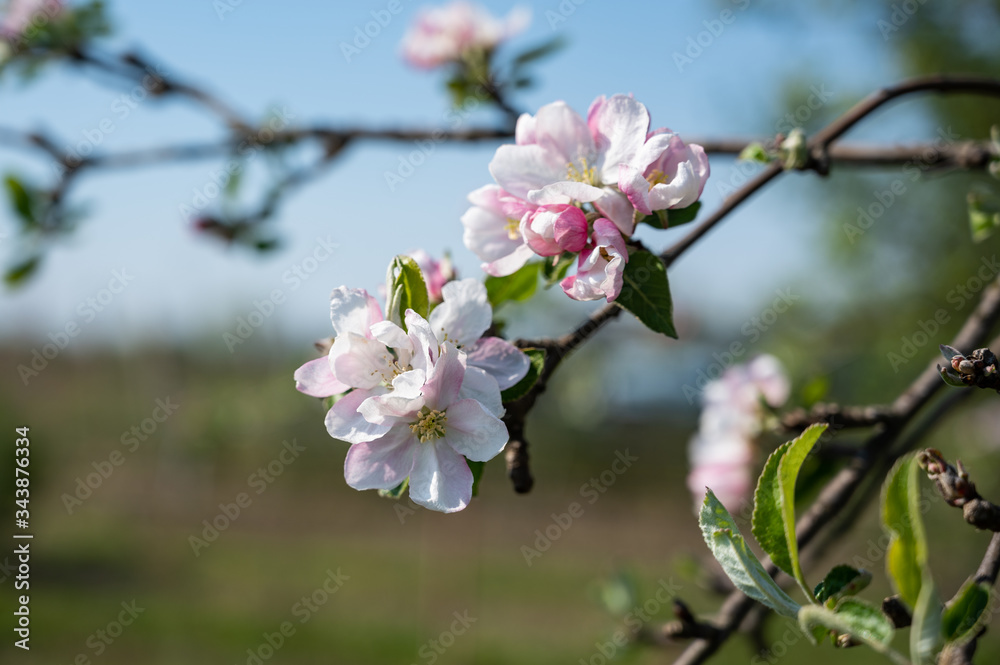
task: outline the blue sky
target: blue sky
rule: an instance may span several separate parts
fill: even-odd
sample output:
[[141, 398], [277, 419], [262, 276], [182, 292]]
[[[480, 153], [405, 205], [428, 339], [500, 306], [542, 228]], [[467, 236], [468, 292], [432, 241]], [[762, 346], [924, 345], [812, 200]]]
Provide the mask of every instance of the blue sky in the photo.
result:
[[[460, 219], [468, 192], [491, 181], [486, 167], [497, 145], [437, 146], [415, 173], [391, 192], [384, 177], [414, 145], [364, 142], [349, 149], [327, 174], [288, 199], [275, 227], [284, 245], [265, 258], [196, 237], [179, 210], [210, 182], [219, 160], [89, 174], [79, 181], [72, 198], [90, 211], [78, 231], [49, 253], [43, 271], [25, 288], [0, 294], [0, 338], [38, 340], [74, 321], [81, 327], [78, 345], [132, 345], [146, 339], [187, 340], [206, 338], [223, 350], [219, 335], [277, 289], [284, 296], [260, 329], [260, 337], [303, 345], [328, 331], [327, 295], [341, 284], [375, 289], [392, 255], [421, 246], [435, 255], [449, 249], [462, 275], [479, 276], [478, 261], [462, 244]], [[783, 82], [791, 76], [832, 91], [835, 104], [853, 100], [899, 76], [871, 9], [838, 18], [759, 9], [753, 2], [661, 3], [556, 0], [532, 4], [532, 27], [509, 44], [509, 53], [561, 34], [570, 46], [536, 67], [537, 86], [512, 101], [528, 112], [561, 98], [582, 113], [598, 94], [632, 93], [650, 109], [654, 126], [667, 126], [687, 137], [766, 136], [786, 110], [780, 104]], [[412, 70], [398, 56], [398, 43], [422, 2], [402, 0], [402, 10], [348, 63], [340, 47], [390, 2], [319, 3], [246, 0], [223, 14], [211, 0], [154, 3], [133, 1], [109, 3], [116, 32], [108, 47], [139, 49], [169, 74], [206, 86], [247, 114], [264, 117], [270, 109], [287, 109], [294, 123], [387, 127], [444, 125], [449, 109], [441, 73]], [[672, 269], [671, 280], [678, 306], [715, 320], [740, 322], [776, 289], [795, 282], [807, 290], [811, 259], [807, 249], [823, 216], [811, 214], [803, 175], [793, 174], [753, 199]], [[110, 119], [114, 131], [101, 134], [99, 150], [116, 150], [221, 137], [218, 121], [183, 101], [143, 100], [125, 113], [120, 96], [129, 89], [110, 87], [60, 67], [27, 87], [7, 77], [0, 84], [0, 124], [51, 131], [71, 147]], [[856, 133], [888, 140], [923, 137], [918, 113], [907, 112]], [[732, 159], [712, 157], [713, 174], [703, 198], [706, 213], [720, 202], [719, 184], [733, 182]], [[3, 147], [1, 166], [38, 181], [50, 177], [43, 163]], [[287, 275], [316, 249], [319, 237], [339, 247], [302, 282]], [[93, 317], [83, 315], [87, 298], [99, 298], [117, 269], [133, 279]], [[5, 207], [0, 213], [0, 251], [9, 263], [13, 246], [12, 220]], [[660, 248], [676, 238], [676, 232], [643, 234], [643, 241]], [[493, 111], [475, 111], [463, 125], [488, 125], [497, 118]], [[485, 2], [496, 13], [507, 13], [513, 2]], [[678, 67], [674, 53], [698, 54]], [[252, 177], [243, 187], [251, 191], [261, 185]], [[567, 309], [582, 319], [587, 306]], [[551, 324], [565, 330], [570, 324], [564, 319]], [[690, 46], [700, 38], [700, 54]]]

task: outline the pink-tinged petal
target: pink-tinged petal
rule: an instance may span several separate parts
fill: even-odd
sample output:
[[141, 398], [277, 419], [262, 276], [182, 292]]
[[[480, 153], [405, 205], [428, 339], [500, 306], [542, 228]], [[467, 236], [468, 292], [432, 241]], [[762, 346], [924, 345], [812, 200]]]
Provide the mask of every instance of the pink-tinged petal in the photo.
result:
[[514, 273], [526, 264], [535, 254], [528, 245], [522, 244], [513, 252], [506, 256], [491, 262], [482, 264], [483, 270], [488, 274], [495, 277], [503, 277]]
[[571, 164], [582, 167], [582, 159], [587, 160], [589, 165], [593, 165], [596, 154], [595, 144], [590, 129], [585, 121], [564, 102], [560, 101], [543, 106], [535, 116], [535, 134], [537, 144], [553, 155], [562, 163], [564, 170]]
[[448, 340], [461, 347], [475, 343], [489, 327], [492, 323], [492, 310], [485, 285], [478, 280], [471, 278], [449, 282], [442, 289], [443, 302], [431, 312], [429, 320], [430, 325], [439, 342]]
[[773, 407], [781, 407], [787, 400], [790, 393], [790, 384], [781, 362], [772, 355], [766, 354], [757, 357], [749, 363], [747, 367], [749, 378], [764, 397], [767, 403]]
[[470, 460], [484, 462], [490, 460], [502, 451], [509, 438], [507, 428], [501, 420], [487, 411], [478, 401], [467, 399], [453, 403], [447, 410], [447, 422], [445, 440], [456, 451]]
[[331, 320], [337, 337], [349, 331], [368, 337], [371, 325], [384, 319], [377, 301], [363, 289], [349, 289], [345, 287], [338, 287], [331, 295]]
[[593, 300], [603, 297], [612, 302], [620, 293], [623, 282], [624, 267], [627, 260], [627, 248], [619, 230], [610, 220], [600, 218], [594, 222], [594, 242], [579, 257], [576, 275], [565, 278], [561, 283], [564, 292], [571, 298], [582, 301]]
[[659, 169], [667, 173], [673, 172], [667, 160], [677, 146], [683, 147], [683, 142], [676, 134], [662, 132], [651, 135], [641, 147], [629, 165], [637, 168], [644, 174], [653, 169]]
[[557, 244], [565, 251], [576, 253], [582, 251], [587, 242], [588, 228], [586, 217], [582, 210], [573, 206], [567, 206], [560, 213], [554, 224], [554, 238]]
[[639, 168], [622, 163], [619, 167], [619, 189], [624, 193], [635, 210], [644, 215], [651, 215], [652, 211], [649, 204], [649, 183]]
[[349, 393], [336, 402], [326, 415], [325, 422], [329, 434], [334, 438], [356, 444], [380, 438], [390, 429], [390, 424], [375, 424], [369, 422], [357, 411], [361, 404], [367, 399], [375, 395], [382, 394], [387, 390], [381, 387], [375, 390], [355, 390]]
[[366, 421], [375, 424], [387, 424], [391, 425], [400, 419], [413, 416], [424, 406], [425, 400], [422, 390], [425, 383], [425, 372], [421, 370], [410, 370], [395, 377], [392, 382], [392, 390], [383, 394], [371, 396], [359, 405], [358, 411]]
[[370, 330], [371, 337], [386, 346], [397, 349], [403, 349], [408, 351], [412, 351], [412, 345], [406, 332], [396, 324], [390, 321], [381, 321], [372, 325]]
[[595, 207], [605, 217], [613, 221], [623, 235], [630, 236], [634, 232], [635, 224], [635, 210], [632, 204], [625, 195], [617, 191], [605, 188], [602, 197], [594, 202]]
[[410, 474], [409, 495], [413, 501], [430, 509], [442, 512], [456, 512], [466, 507], [471, 499], [473, 477], [466, 460], [442, 439], [438, 439], [415, 445], [416, 459]]
[[465, 212], [461, 218], [464, 227], [463, 240], [465, 246], [482, 260], [488, 262], [499, 260], [515, 252], [524, 242], [518, 231], [519, 218], [508, 219], [494, 211], [481, 207], [472, 207]]
[[477, 401], [490, 413], [499, 418], [503, 416], [505, 411], [503, 407], [500, 391], [497, 381], [482, 368], [467, 365], [466, 371], [458, 397], [459, 400], [471, 399]]
[[649, 192], [650, 207], [658, 210], [672, 208], [684, 208], [696, 202], [699, 195], [700, 184], [691, 164], [686, 162], [679, 165], [675, 174], [669, 183], [655, 184]]
[[649, 115], [645, 106], [630, 96], [618, 94], [593, 107], [588, 116], [588, 125], [594, 136], [598, 151], [603, 157], [598, 167], [601, 181], [605, 183], [617, 182], [619, 163], [631, 163], [636, 154], [645, 141], [649, 125]]
[[581, 182], [564, 180], [560, 180], [536, 189], [529, 191], [527, 196], [528, 200], [537, 205], [551, 205], [568, 204], [574, 201], [578, 201], [583, 203], [596, 201], [604, 195], [605, 191], [600, 188]]
[[296, 389], [305, 394], [315, 397], [327, 397], [345, 392], [351, 387], [337, 380], [332, 371], [329, 357], [325, 356], [306, 363], [295, 371], [294, 376], [296, 383]]
[[467, 362], [469, 366], [481, 368], [496, 381], [500, 390], [504, 390], [511, 387], [524, 378], [530, 367], [530, 361], [527, 355], [512, 344], [498, 337], [486, 337], [479, 340], [471, 349], [467, 349]]
[[627, 257], [628, 249], [622, 234], [617, 226], [607, 219], [600, 218], [594, 221], [594, 231], [595, 243], [599, 246], [605, 247], [624, 257]]
[[356, 388], [371, 389], [393, 376], [392, 364], [394, 359], [384, 344], [380, 342], [353, 332], [347, 332], [336, 336], [329, 357], [332, 371], [337, 380]]
[[489, 169], [495, 180], [505, 191], [514, 196], [526, 200], [529, 191], [540, 189], [550, 183], [565, 179], [567, 172], [566, 163], [558, 156], [548, 151], [539, 145], [504, 145], [499, 147], [489, 165]]
[[437, 360], [439, 353], [439, 343], [428, 321], [411, 309], [407, 309], [403, 316], [406, 324], [410, 341], [414, 352], [410, 360], [411, 367], [429, 371], [432, 364]]
[[352, 487], [359, 490], [395, 488], [409, 476], [413, 468], [419, 442], [406, 425], [398, 425], [377, 440], [359, 443], [351, 446], [345, 459], [345, 481]]
[[466, 371], [466, 365], [465, 354], [460, 351], [450, 342], [446, 342], [441, 346], [441, 355], [428, 374], [427, 381], [422, 390], [427, 406], [433, 410], [446, 410], [458, 397]]
[[536, 122], [534, 116], [523, 112], [518, 118], [515, 128], [515, 143], [518, 145], [527, 145], [536, 143], [536, 131], [535, 133]]

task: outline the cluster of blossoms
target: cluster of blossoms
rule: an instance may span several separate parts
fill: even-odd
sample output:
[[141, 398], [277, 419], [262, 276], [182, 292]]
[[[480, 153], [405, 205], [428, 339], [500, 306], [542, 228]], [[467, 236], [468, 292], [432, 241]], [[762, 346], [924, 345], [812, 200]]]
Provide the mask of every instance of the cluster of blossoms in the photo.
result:
[[401, 326], [384, 318], [377, 301], [364, 290], [340, 287], [331, 294], [331, 310], [334, 338], [327, 355], [302, 365], [295, 373], [297, 389], [314, 397], [339, 396], [325, 417], [329, 435], [352, 444], [345, 461], [345, 479], [355, 489], [395, 489], [408, 479], [410, 499], [435, 511], [452, 512], [465, 508], [471, 500], [473, 477], [466, 460], [484, 462], [501, 453], [509, 437], [501, 418], [503, 414], [500, 391], [516, 384], [528, 372], [529, 360], [522, 352], [501, 338], [484, 336], [493, 319], [484, 284], [474, 279], [447, 282], [440, 287], [441, 303], [431, 310], [427, 319], [408, 308]]
[[536, 115], [522, 114], [516, 123], [515, 144], [500, 146], [488, 167], [497, 184], [484, 186], [468, 195], [473, 206], [463, 216], [465, 245], [484, 261], [483, 269], [492, 276], [511, 275], [535, 255], [545, 257], [576, 256], [576, 273], [562, 280], [562, 288], [572, 299], [613, 301], [621, 291], [624, 267], [628, 260], [626, 241], [635, 231], [637, 221], [658, 211], [683, 209], [698, 201], [709, 174], [709, 163], [702, 146], [685, 144], [677, 135], [664, 128], [650, 131], [650, 116], [645, 106], [628, 95], [615, 95], [609, 98], [599, 97], [591, 105], [585, 120], [562, 101], [543, 106]]
[[433, 69], [449, 63], [460, 62], [493, 50], [502, 42], [522, 32], [530, 22], [531, 12], [523, 8], [514, 8], [505, 19], [496, 18], [481, 7], [459, 0], [448, 5], [423, 10], [404, 37], [402, 44], [402, 54], [407, 61], [414, 66], [426, 69]]
[[765, 404], [773, 409], [781, 406], [788, 400], [790, 389], [789, 382], [779, 361], [771, 355], [761, 355], [745, 365], [737, 365], [726, 370], [720, 378], [707, 384], [704, 393], [704, 404], [699, 423], [699, 430], [690, 442], [689, 455], [692, 468], [688, 478], [688, 485], [694, 499], [696, 512], [704, 501], [706, 487], [710, 487], [717, 497], [730, 511], [735, 511], [753, 492], [751, 470], [754, 454], [754, 440], [761, 435]]
[[47, 21], [61, 14], [64, 10], [64, 3], [60, 0], [11, 0], [7, 5], [0, 22], [0, 40], [13, 41], [18, 39], [25, 34], [34, 21], [42, 20]]

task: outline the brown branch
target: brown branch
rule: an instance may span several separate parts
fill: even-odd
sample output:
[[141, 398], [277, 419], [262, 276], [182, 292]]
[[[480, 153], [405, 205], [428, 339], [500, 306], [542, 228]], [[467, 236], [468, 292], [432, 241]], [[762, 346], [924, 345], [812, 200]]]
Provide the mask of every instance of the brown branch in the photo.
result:
[[955, 467], [946, 461], [940, 452], [934, 449], [926, 449], [919, 454], [918, 463], [925, 471], [929, 479], [933, 481], [939, 493], [949, 505], [962, 508], [965, 521], [978, 529], [1000, 532], [1000, 507], [983, 498], [979, 493], [960, 460], [956, 460]]
[[[996, 532], [991, 539], [986, 552], [976, 572], [969, 581], [974, 583], [987, 585], [991, 588], [995, 585], [1000, 571], [1000, 532]], [[972, 665], [972, 659], [975, 653], [979, 639], [985, 630], [983, 626], [978, 633], [969, 640], [960, 644], [950, 644], [945, 647], [938, 660], [938, 665]], [[955, 597], [948, 604], [955, 602]]]

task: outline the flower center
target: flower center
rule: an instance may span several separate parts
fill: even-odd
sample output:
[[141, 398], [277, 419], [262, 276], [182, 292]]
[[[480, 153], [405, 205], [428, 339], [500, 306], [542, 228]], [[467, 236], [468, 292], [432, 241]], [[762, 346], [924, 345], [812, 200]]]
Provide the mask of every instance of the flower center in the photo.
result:
[[651, 190], [656, 184], [666, 184], [669, 180], [668, 176], [660, 169], [655, 169], [646, 176], [646, 179], [649, 183], [649, 189]]
[[508, 217], [505, 227], [508, 237], [512, 240], [516, 240], [520, 239], [520, 234], [519, 230], [520, 220]]
[[399, 361], [395, 353], [388, 349], [382, 356], [384, 364], [380, 370], [372, 371], [371, 375], [379, 374], [385, 385], [391, 386], [392, 381], [395, 377], [412, 369], [410, 366], [402, 366]]
[[574, 163], [567, 163], [567, 180], [584, 183], [593, 186], [597, 186], [596, 168], [593, 166], [588, 166], [588, 161], [586, 157], [579, 158], [579, 167]]
[[417, 435], [420, 442], [424, 443], [444, 436], [447, 422], [447, 416], [445, 411], [432, 410], [425, 406], [418, 413], [418, 420], [409, 426], [412, 432]]

